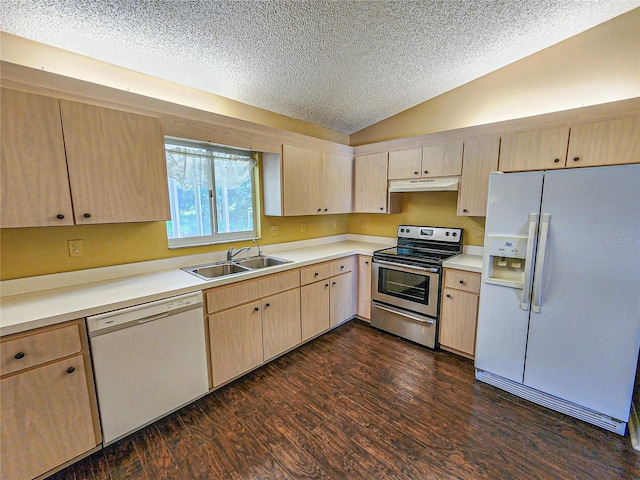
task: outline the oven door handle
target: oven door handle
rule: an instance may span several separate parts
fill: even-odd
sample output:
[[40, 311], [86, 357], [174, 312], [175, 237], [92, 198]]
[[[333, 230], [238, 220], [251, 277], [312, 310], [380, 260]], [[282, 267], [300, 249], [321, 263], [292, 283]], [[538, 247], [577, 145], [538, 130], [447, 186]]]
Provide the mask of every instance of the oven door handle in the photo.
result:
[[373, 259], [373, 262], [376, 263], [393, 267], [399, 267], [419, 271], [429, 272], [433, 273], [437, 273], [438, 269], [435, 267], [420, 267], [418, 266], [399, 263], [386, 261], [377, 259]]
[[402, 311], [372, 303], [372, 306], [375, 308], [386, 311], [390, 313], [396, 314], [421, 323], [425, 323], [431, 325], [435, 325], [435, 320], [419, 318]]

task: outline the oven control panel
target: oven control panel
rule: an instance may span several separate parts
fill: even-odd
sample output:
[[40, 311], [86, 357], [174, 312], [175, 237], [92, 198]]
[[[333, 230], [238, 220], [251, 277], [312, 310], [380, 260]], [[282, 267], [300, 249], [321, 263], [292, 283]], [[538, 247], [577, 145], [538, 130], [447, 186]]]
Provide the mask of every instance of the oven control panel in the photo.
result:
[[462, 229], [457, 228], [435, 227], [408, 225], [398, 225], [397, 238], [430, 240], [445, 242], [458, 243], [461, 241], [462, 235]]

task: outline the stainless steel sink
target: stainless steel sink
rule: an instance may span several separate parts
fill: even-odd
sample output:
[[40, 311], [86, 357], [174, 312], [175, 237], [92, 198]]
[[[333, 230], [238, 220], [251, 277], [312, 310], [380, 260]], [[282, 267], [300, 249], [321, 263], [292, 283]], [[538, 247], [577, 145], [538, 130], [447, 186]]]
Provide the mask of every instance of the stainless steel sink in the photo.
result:
[[225, 262], [223, 263], [219, 263], [186, 268], [182, 269], [188, 272], [207, 280], [210, 279], [246, 272], [251, 270], [249, 268], [241, 266], [234, 262]]
[[266, 256], [256, 256], [240, 260], [222, 262], [183, 268], [183, 270], [206, 280], [232, 275], [258, 269], [289, 263], [292, 261]]
[[235, 261], [237, 264], [251, 269], [259, 269], [271, 266], [282, 265], [282, 264], [291, 263], [291, 261], [287, 260], [280, 259], [275, 257], [263, 256], [257, 256]]

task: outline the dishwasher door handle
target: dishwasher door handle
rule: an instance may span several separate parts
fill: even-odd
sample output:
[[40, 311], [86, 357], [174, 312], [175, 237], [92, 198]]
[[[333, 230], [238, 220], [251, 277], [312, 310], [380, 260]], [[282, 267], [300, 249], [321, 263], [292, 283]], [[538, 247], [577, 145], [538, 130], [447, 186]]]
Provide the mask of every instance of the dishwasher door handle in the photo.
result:
[[154, 315], [141, 319], [137, 320], [137, 324], [142, 324], [156, 320], [167, 317], [169, 314], [169, 312], [165, 312], [160, 314]]

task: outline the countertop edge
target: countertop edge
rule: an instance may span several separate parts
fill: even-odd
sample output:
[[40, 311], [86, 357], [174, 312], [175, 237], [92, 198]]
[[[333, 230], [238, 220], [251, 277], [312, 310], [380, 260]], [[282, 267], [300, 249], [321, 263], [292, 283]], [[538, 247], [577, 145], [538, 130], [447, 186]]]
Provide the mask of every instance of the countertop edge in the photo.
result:
[[[283, 251], [272, 251], [268, 255], [292, 261], [290, 263], [207, 281], [179, 269], [130, 276], [90, 283], [3, 297], [0, 301], [0, 336], [6, 336], [85, 317], [183, 294], [203, 290], [299, 268], [352, 255], [371, 255], [374, 250], [388, 246], [383, 244], [347, 240], [320, 246], [313, 246]], [[161, 285], [157, 287], [151, 287], [135, 292], [144, 283]], [[106, 295], [113, 295], [115, 299], [104, 300]]]

